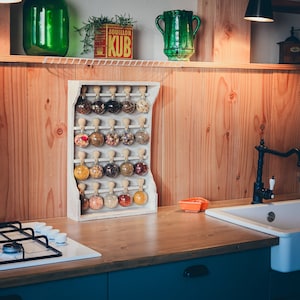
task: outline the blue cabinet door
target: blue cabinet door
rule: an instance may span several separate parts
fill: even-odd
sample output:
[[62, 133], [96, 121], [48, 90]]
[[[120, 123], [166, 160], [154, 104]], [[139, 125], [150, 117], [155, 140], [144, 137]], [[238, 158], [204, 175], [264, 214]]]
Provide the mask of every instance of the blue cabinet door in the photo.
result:
[[271, 271], [270, 275], [271, 283], [271, 295], [270, 299], [273, 300], [299, 300], [300, 298], [300, 291], [299, 287], [300, 281], [300, 271], [291, 272], [289, 273], [283, 273], [275, 271]]
[[268, 300], [269, 287], [268, 283], [270, 259], [270, 252], [268, 248], [241, 252], [230, 254], [214, 256], [171, 263], [113, 272], [108, 275], [109, 287], [109, 300], [131, 299], [132, 300], [186, 300], [217, 300], [221, 299], [240, 300]]
[[62, 299], [83, 300], [91, 299], [96, 300], [108, 300], [107, 291], [107, 274], [101, 274], [99, 275], [92, 275], [83, 277], [79, 277], [71, 279], [62, 280], [30, 285], [15, 287], [17, 288], [0, 289], [0, 300], [6, 298], [3, 296], [8, 296], [15, 295], [19, 296], [23, 300], [58, 300]]

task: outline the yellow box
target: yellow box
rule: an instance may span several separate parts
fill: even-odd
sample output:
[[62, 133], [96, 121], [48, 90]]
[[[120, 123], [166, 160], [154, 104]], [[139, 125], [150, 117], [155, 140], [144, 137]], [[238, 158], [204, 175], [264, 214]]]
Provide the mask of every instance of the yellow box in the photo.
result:
[[94, 58], [102, 58], [125, 59], [133, 59], [133, 26], [123, 26], [111, 24], [106, 24], [101, 27], [95, 34], [94, 47]]

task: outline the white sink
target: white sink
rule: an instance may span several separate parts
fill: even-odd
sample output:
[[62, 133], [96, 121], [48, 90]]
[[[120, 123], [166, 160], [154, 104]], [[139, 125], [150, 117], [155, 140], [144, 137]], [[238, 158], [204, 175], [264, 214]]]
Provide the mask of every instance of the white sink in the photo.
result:
[[273, 246], [271, 248], [271, 269], [281, 272], [290, 272], [300, 270], [300, 200], [292, 200], [290, 201], [274, 202], [266, 204], [245, 205], [239, 206], [214, 208], [206, 210], [206, 214], [210, 216], [242, 226], [279, 237], [279, 245]]

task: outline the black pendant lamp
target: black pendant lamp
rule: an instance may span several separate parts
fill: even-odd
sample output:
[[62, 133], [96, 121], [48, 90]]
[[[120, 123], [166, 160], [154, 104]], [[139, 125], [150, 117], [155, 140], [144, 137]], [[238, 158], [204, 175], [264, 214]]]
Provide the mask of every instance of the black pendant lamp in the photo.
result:
[[244, 19], [251, 21], [262, 22], [272, 22], [274, 21], [273, 17], [272, 0], [249, 0]]

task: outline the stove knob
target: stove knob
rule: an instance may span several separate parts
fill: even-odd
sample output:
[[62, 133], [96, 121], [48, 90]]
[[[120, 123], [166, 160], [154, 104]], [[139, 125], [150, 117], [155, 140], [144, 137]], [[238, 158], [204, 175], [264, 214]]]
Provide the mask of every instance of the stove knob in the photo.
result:
[[47, 237], [49, 240], [50, 241], [55, 241], [56, 234], [57, 235], [60, 231], [57, 229], [52, 229], [47, 232]]
[[55, 237], [55, 243], [58, 245], [62, 245], [66, 244], [67, 238], [67, 234], [65, 233], [58, 233]]
[[53, 229], [53, 226], [45, 226], [41, 228], [41, 234], [47, 236], [49, 232]]
[[33, 226], [35, 233], [39, 233], [40, 235], [42, 228], [46, 226], [46, 223], [42, 222], [38, 222]]

